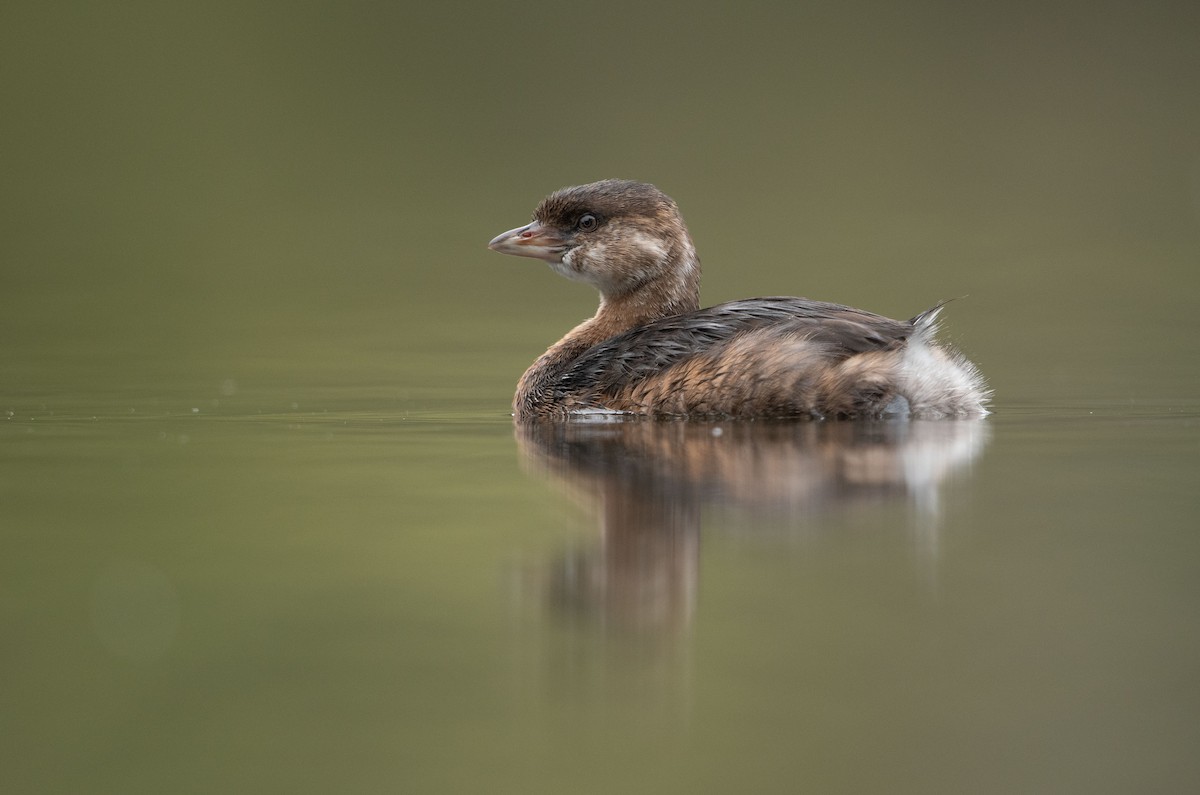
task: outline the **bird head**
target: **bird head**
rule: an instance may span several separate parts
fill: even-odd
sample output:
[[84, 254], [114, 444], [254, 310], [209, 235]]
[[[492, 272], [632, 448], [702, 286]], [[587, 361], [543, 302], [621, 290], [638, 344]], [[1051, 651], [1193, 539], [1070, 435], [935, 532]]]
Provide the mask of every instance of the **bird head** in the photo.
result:
[[595, 286], [606, 299], [630, 295], [643, 286], [664, 280], [684, 279], [698, 292], [699, 267], [691, 240], [675, 201], [652, 185], [626, 180], [611, 179], [559, 190], [544, 198], [535, 210], [532, 222], [497, 236], [487, 246], [497, 252], [545, 260], [559, 275]]

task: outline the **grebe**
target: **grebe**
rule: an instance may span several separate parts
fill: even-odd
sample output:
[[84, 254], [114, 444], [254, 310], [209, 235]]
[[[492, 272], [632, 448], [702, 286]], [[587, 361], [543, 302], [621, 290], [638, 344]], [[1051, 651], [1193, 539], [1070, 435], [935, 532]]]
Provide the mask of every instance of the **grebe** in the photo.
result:
[[497, 236], [487, 246], [497, 252], [545, 260], [560, 275], [595, 286], [601, 295], [596, 315], [580, 324], [537, 359], [521, 378], [512, 405], [518, 421], [599, 412], [688, 417], [770, 417], [847, 418], [897, 416], [926, 418], [982, 416], [989, 393], [975, 365], [932, 341], [941, 304], [903, 322], [841, 305], [789, 297], [754, 298], [699, 309], [700, 262], [676, 203], [651, 184], [611, 179], [556, 191], [540, 202], [530, 223]]

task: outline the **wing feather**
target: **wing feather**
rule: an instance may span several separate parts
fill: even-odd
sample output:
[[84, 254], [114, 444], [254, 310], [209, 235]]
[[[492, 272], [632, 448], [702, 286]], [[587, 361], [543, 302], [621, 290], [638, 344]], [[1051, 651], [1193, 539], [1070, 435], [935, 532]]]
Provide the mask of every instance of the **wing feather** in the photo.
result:
[[562, 396], [583, 388], [598, 394], [611, 394], [636, 382], [656, 375], [690, 357], [713, 352], [744, 333], [777, 331], [780, 335], [811, 340], [824, 346], [836, 360], [843, 360], [855, 354], [901, 348], [917, 329], [912, 321], [899, 321], [841, 305], [798, 298], [773, 297], [741, 300], [659, 320], [630, 330], [594, 346], [579, 356], [562, 375], [554, 390]]

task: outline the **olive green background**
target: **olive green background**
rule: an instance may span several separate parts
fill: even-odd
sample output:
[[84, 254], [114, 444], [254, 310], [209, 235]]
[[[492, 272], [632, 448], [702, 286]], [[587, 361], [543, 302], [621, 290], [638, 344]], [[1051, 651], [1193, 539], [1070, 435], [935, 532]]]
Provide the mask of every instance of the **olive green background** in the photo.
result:
[[[1174, 325], [1195, 312], [1200, 191], [1197, 12], [1184, 3], [1021, 4], [992, 7], [951, 3], [747, 4], [452, 4], [442, 8], [370, 3], [12, 4], [3, 9], [1, 144], [5, 361], [43, 355], [38, 342], [109, 358], [115, 349], [178, 362], [256, 347], [301, 357], [357, 355], [369, 334], [404, 349], [416, 341], [452, 342], [464, 351], [519, 322], [523, 349], [506, 362], [506, 376], [590, 308], [594, 298], [532, 263], [502, 259], [482, 248], [491, 235], [524, 221], [541, 195], [563, 185], [618, 175], [655, 182], [680, 202], [706, 265], [705, 302], [767, 294], [801, 294], [907, 317], [941, 299], [968, 296], [947, 313], [951, 336], [987, 369], [1001, 400], [1194, 395], [1195, 335]], [[419, 364], [397, 355], [381, 378], [425, 384]]]

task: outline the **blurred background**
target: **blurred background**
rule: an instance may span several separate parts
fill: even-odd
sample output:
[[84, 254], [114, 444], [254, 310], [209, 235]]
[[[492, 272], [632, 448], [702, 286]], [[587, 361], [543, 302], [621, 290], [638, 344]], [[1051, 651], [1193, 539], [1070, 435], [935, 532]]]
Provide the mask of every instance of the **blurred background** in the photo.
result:
[[[995, 385], [999, 404], [1044, 399], [1150, 399], [1195, 394], [1198, 336], [1195, 315], [1200, 245], [1200, 13], [1190, 3], [1016, 3], [669, 4], [457, 3], [213, 3], [7, 3], [0, 12], [0, 139], [4, 368], [51, 354], [104, 380], [136, 354], [161, 367], [190, 361], [210, 390], [239, 374], [228, 358], [298, 356], [335, 363], [382, 347], [392, 354], [376, 378], [416, 389], [426, 381], [421, 352], [435, 344], [466, 368], [482, 350], [502, 360], [502, 376], [488, 382], [488, 402], [503, 403], [520, 367], [594, 306], [594, 296], [537, 265], [486, 252], [489, 237], [524, 221], [543, 194], [562, 186], [616, 175], [654, 182], [680, 202], [706, 267], [704, 303], [768, 294], [802, 294], [905, 318], [941, 299], [967, 296], [945, 315], [949, 338], [978, 360]], [[38, 392], [38, 384], [9, 377], [7, 387]]]
[[[1196, 790], [1200, 423], [1200, 5], [1193, 2], [482, 3], [270, 2], [13, 2], [0, 3], [0, 790], [18, 792], [506, 791], [511, 792], [1131, 792]], [[782, 293], [838, 302], [905, 319], [946, 298], [943, 337], [977, 362], [996, 391], [995, 414], [982, 423], [709, 427], [693, 423], [565, 429], [565, 438], [514, 435], [508, 403], [522, 369], [595, 306], [596, 296], [539, 264], [486, 251], [490, 237], [524, 222], [546, 192], [607, 176], [652, 181], [680, 203], [705, 267], [702, 303]]]

